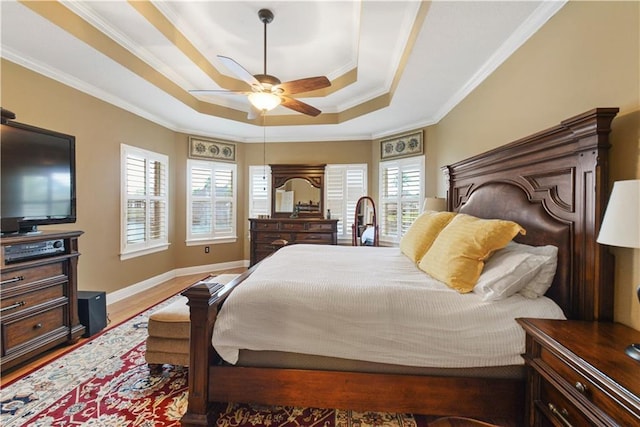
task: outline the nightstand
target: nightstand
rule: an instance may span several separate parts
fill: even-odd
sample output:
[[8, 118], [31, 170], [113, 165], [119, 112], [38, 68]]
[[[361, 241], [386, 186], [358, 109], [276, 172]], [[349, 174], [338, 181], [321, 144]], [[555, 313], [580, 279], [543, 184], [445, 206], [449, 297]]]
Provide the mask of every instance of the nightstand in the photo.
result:
[[617, 323], [562, 320], [528, 319], [517, 319], [518, 323], [523, 327], [526, 333], [526, 352], [523, 356], [528, 367], [526, 398], [526, 419], [529, 426], [611, 426], [620, 425], [625, 426], [640, 425], [640, 363], [625, 354], [625, 349], [631, 342], [640, 342], [640, 332]]

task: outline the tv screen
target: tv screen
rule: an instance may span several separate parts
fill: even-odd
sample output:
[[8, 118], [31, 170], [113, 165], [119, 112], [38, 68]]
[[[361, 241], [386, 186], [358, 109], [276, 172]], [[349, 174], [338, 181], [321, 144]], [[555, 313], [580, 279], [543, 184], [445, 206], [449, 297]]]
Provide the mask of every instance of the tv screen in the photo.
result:
[[37, 225], [43, 225], [76, 222], [75, 175], [75, 136], [68, 135], [16, 122], [10, 121], [1, 125], [0, 145], [1, 187], [0, 199], [1, 233], [6, 234], [12, 233], [37, 232]]

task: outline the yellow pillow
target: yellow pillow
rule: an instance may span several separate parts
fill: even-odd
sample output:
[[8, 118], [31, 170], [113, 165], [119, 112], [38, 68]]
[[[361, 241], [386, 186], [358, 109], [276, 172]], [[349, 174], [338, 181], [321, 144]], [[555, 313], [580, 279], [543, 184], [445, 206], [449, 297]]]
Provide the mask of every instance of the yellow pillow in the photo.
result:
[[401, 239], [400, 244], [401, 251], [415, 263], [417, 264], [431, 246], [438, 235], [447, 225], [453, 218], [457, 214], [452, 212], [443, 212], [427, 211], [417, 217]]
[[466, 293], [472, 291], [484, 267], [484, 262], [493, 252], [506, 246], [518, 233], [525, 234], [525, 230], [515, 222], [503, 220], [489, 220], [477, 218], [466, 214], [458, 214], [440, 233], [430, 248], [419, 262], [418, 267], [433, 277], [461, 293]]

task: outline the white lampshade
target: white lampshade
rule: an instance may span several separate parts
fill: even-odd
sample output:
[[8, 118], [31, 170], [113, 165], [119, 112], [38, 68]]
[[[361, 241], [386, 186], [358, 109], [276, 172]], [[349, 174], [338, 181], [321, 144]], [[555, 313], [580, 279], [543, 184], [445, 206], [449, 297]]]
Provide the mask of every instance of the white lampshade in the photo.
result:
[[446, 211], [446, 198], [428, 197], [424, 200], [422, 212], [431, 211]]
[[615, 181], [613, 188], [605, 213], [597, 240], [598, 243], [619, 247], [640, 248], [640, 180]]
[[262, 111], [269, 111], [280, 105], [281, 101], [280, 97], [274, 94], [266, 92], [254, 92], [248, 95], [248, 99], [255, 108]]

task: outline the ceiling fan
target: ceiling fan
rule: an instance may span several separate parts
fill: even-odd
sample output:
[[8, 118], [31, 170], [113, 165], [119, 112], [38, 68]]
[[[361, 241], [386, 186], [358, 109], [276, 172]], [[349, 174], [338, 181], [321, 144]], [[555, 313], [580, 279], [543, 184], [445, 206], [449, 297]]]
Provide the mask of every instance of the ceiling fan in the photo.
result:
[[240, 94], [247, 95], [251, 105], [251, 109], [248, 118], [252, 119], [263, 113], [281, 105], [292, 110], [314, 117], [322, 113], [319, 109], [291, 97], [296, 94], [329, 87], [332, 83], [324, 76], [310, 77], [282, 83], [277, 77], [267, 74], [267, 24], [273, 21], [274, 15], [270, 9], [260, 9], [257, 14], [264, 26], [264, 73], [253, 75], [231, 58], [225, 56], [217, 55], [221, 62], [240, 79], [250, 85], [252, 91], [210, 90], [190, 90], [189, 92], [196, 95], [219, 94]]

